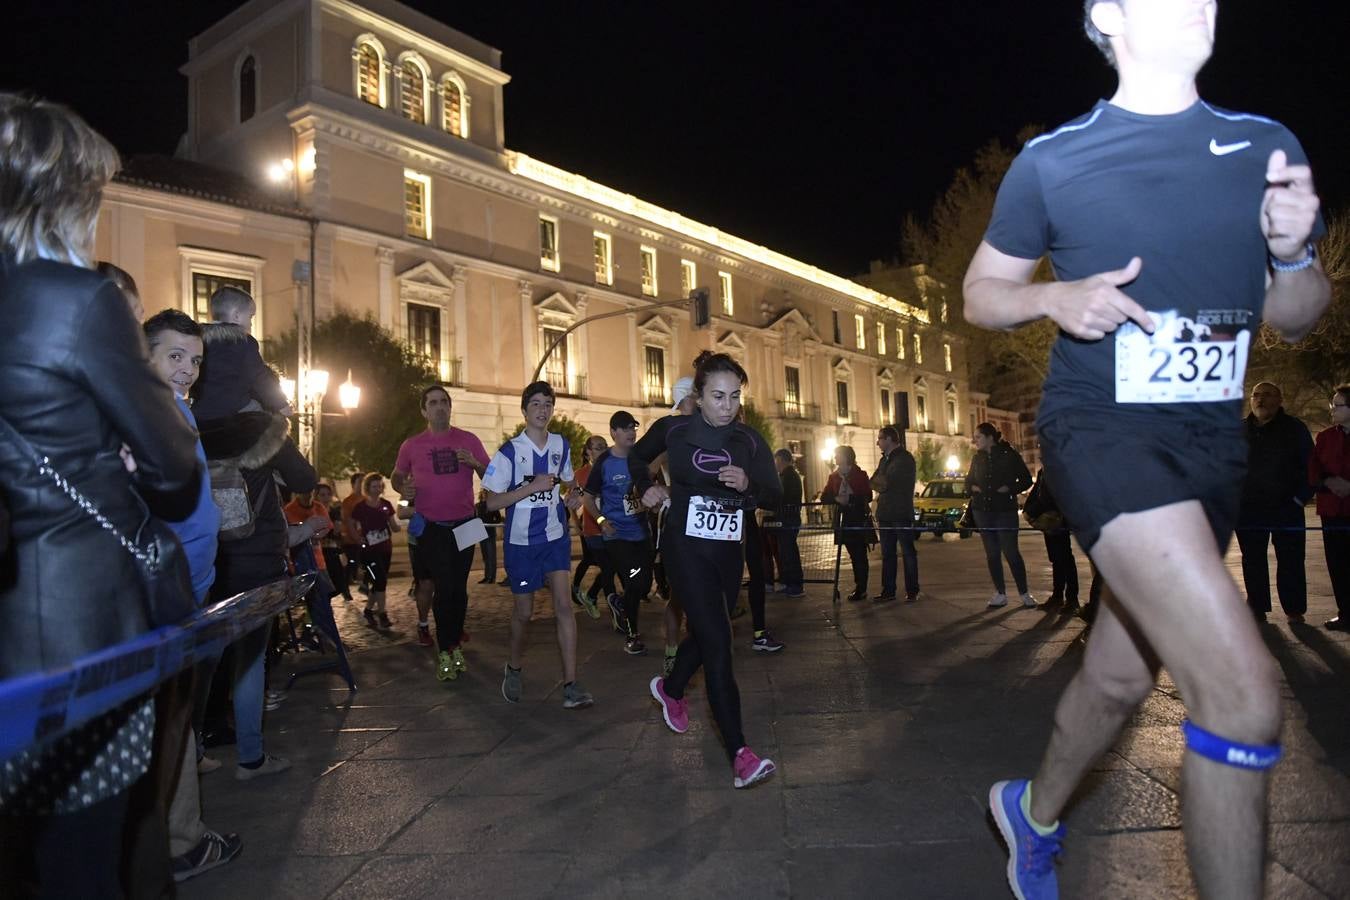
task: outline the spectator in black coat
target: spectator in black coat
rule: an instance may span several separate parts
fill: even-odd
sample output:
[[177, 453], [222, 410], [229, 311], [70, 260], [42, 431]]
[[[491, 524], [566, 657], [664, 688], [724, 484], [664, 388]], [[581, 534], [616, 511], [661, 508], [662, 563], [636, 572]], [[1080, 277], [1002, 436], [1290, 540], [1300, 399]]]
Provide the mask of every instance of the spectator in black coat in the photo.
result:
[[1276, 581], [1280, 604], [1290, 621], [1303, 622], [1307, 609], [1305, 558], [1306, 541], [1304, 508], [1314, 493], [1308, 479], [1308, 465], [1314, 443], [1305, 423], [1283, 411], [1281, 390], [1270, 382], [1261, 382], [1253, 387], [1250, 399], [1251, 412], [1246, 419], [1248, 446], [1248, 468], [1243, 490], [1237, 532], [1248, 604], [1254, 615], [1263, 622], [1272, 608], [1267, 550], [1273, 542], [1277, 564]]
[[1038, 604], [1028, 590], [1025, 565], [1018, 548], [1018, 514], [1017, 496], [1032, 485], [1030, 473], [1020, 455], [991, 423], [985, 422], [977, 427], [974, 442], [977, 451], [965, 480], [972, 495], [971, 505], [976, 524], [980, 530], [989, 570], [996, 592], [988, 604], [989, 608], [1007, 605], [1007, 598], [1000, 553], [1006, 559], [1024, 607], [1033, 608]]

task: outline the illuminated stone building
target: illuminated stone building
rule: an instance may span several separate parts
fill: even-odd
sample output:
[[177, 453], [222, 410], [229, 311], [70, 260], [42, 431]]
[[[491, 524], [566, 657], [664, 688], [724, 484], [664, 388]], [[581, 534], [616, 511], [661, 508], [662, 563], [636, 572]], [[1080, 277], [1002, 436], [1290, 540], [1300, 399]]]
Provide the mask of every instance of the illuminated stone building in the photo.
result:
[[[823, 456], [836, 442], [853, 444], [864, 467], [875, 463], [875, 428], [895, 420], [898, 400], [907, 398], [910, 423], [950, 443], [966, 440], [969, 398], [963, 345], [930, 318], [921, 295], [886, 295], [508, 149], [504, 133], [501, 52], [392, 0], [252, 0], [192, 40], [183, 72], [189, 83], [189, 127], [174, 158], [136, 159], [108, 190], [99, 228], [99, 255], [127, 269], [141, 285], [148, 313], [172, 305], [203, 318], [206, 298], [219, 283], [239, 282], [260, 301], [255, 329], [262, 340], [290, 330], [311, 289], [319, 320], [339, 309], [372, 315], [431, 361], [455, 390], [456, 421], [490, 442], [519, 420], [519, 393], [556, 335], [586, 315], [626, 313], [573, 331], [544, 364], [545, 377], [559, 389], [559, 410], [602, 434], [614, 409], [629, 408], [645, 423], [667, 410], [672, 385], [702, 348], [724, 350], [742, 361], [751, 376], [750, 399], [773, 420], [779, 442], [802, 454], [809, 487], [823, 484]], [[694, 331], [686, 308], [649, 308], [687, 295], [693, 286], [711, 289], [712, 328]]]

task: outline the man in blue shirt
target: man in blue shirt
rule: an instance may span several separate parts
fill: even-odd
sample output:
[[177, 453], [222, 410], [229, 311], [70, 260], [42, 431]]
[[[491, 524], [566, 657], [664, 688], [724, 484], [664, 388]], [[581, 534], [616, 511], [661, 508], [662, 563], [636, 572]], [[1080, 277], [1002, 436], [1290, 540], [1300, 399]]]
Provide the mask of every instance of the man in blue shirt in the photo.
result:
[[630, 655], [643, 655], [646, 651], [638, 630], [640, 604], [650, 591], [652, 580], [653, 549], [648, 533], [645, 514], [636, 496], [628, 465], [629, 452], [636, 442], [638, 422], [628, 411], [618, 411], [610, 418], [610, 431], [613, 443], [593, 464], [582, 501], [601, 527], [606, 547], [623, 587], [622, 610], [615, 610], [616, 625], [621, 623], [625, 632], [625, 651]]

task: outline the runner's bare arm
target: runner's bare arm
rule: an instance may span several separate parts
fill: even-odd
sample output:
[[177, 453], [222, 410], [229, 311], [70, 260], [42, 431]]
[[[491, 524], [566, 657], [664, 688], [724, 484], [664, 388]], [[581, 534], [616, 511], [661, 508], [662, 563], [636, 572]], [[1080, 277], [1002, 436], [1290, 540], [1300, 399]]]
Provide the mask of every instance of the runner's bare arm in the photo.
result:
[[[1295, 262], [1304, 257], [1315, 224], [1320, 201], [1315, 191], [1310, 167], [1306, 165], [1289, 165], [1285, 152], [1278, 150], [1273, 152], [1267, 166], [1267, 187], [1261, 209], [1261, 226], [1271, 256], [1284, 262]], [[1284, 272], [1272, 269], [1268, 274], [1263, 317], [1287, 342], [1294, 343], [1306, 336], [1327, 308], [1332, 293], [1320, 260], [1314, 260], [1311, 266], [1295, 272]]]
[[1132, 258], [1125, 267], [1073, 282], [1031, 282], [1038, 261], [1018, 258], [1003, 253], [983, 241], [972, 259], [964, 280], [965, 317], [971, 324], [994, 330], [1010, 330], [1043, 318], [1050, 318], [1071, 336], [1096, 341], [1131, 319], [1151, 334], [1155, 327], [1146, 311], [1118, 288], [1136, 279], [1143, 264], [1138, 257]]

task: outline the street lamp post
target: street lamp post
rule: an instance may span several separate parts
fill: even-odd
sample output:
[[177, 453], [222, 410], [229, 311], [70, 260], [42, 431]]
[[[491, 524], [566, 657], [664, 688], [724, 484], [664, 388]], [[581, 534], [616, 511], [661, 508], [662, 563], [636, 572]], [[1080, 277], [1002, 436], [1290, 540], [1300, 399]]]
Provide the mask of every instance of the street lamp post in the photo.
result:
[[324, 416], [346, 416], [359, 407], [361, 388], [353, 382], [350, 368], [345, 382], [338, 386], [339, 402], [343, 411], [339, 413], [324, 413], [322, 409], [323, 399], [328, 391], [330, 376], [326, 370], [310, 368], [304, 378], [298, 383], [296, 379], [281, 378], [281, 386], [288, 400], [297, 411], [297, 418], [299, 425], [299, 447], [302, 453], [312, 464], [317, 466], [322, 420]]

